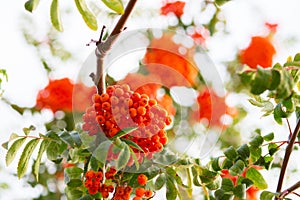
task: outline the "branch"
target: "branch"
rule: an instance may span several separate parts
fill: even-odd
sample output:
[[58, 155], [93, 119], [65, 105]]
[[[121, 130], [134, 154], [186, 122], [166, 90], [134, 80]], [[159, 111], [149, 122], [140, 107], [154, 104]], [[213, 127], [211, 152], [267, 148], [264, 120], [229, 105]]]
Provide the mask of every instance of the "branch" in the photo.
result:
[[282, 199], [289, 194], [292, 193], [292, 192], [300, 187], [300, 181], [297, 182], [289, 188], [287, 189], [281, 193], [280, 192], [279, 199]]
[[[293, 150], [293, 147], [299, 132], [300, 128], [300, 119], [299, 117], [297, 124], [291, 137], [285, 152], [285, 154], [282, 166], [280, 173], [279, 179], [278, 181], [277, 188], [276, 192], [278, 193], [282, 192], [281, 191], [286, 170], [290, 156]], [[276, 199], [278, 199], [277, 197]]]
[[95, 51], [95, 53], [97, 57], [97, 68], [96, 75], [92, 74], [91, 77], [92, 77], [94, 82], [97, 87], [98, 94], [101, 94], [105, 92], [105, 78], [104, 65], [103, 67], [104, 62], [104, 58], [108, 52], [112, 47], [113, 43], [115, 42], [118, 37], [118, 33], [119, 35], [124, 29], [125, 24], [129, 17], [132, 12], [137, 0], [130, 0], [125, 9], [124, 13], [120, 18], [117, 23], [115, 27], [109, 36], [106, 41], [102, 42], [101, 39], [102, 39], [100, 36], [100, 41], [98, 42], [97, 47]]

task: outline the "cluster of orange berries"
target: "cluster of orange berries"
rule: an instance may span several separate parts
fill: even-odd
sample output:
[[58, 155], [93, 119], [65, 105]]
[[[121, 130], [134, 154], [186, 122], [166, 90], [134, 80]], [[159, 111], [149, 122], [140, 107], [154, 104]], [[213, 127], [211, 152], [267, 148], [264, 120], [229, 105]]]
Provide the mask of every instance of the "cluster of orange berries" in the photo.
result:
[[[109, 184], [102, 183], [103, 181], [103, 175], [102, 171], [101, 171], [96, 172], [92, 170], [87, 171], [85, 175], [85, 180], [84, 184], [85, 186], [88, 190], [89, 194], [93, 195], [97, 193], [98, 192], [100, 192], [103, 198], [108, 198], [110, 193], [114, 193], [112, 199], [113, 200], [129, 200], [133, 189], [131, 186], [125, 185], [118, 185], [114, 186], [116, 181], [114, 176], [118, 173], [117, 172], [114, 168], [111, 167], [105, 174], [106, 181], [107, 180], [109, 180]], [[135, 189], [135, 195], [132, 200], [138, 200], [147, 199], [153, 196], [153, 192], [151, 190], [147, 190], [142, 187], [139, 187]], [[145, 186], [148, 180], [147, 176], [143, 174], [139, 174], [137, 178], [137, 182], [142, 186]]]
[[[101, 193], [103, 198], [107, 198], [109, 195], [110, 192], [111, 194], [114, 190], [114, 189], [113, 185], [110, 185], [102, 184], [103, 176], [103, 172], [100, 171], [96, 172], [92, 170], [90, 170], [86, 172], [85, 177], [86, 179], [84, 183], [85, 187], [87, 188], [89, 193], [92, 195], [98, 193], [96, 192], [100, 192]], [[113, 179], [114, 175], [118, 172], [113, 168], [110, 168], [105, 174], [105, 178], [108, 179]]]
[[[84, 123], [82, 128], [90, 134], [88, 135], [94, 135], [102, 132], [109, 138], [113, 137], [122, 129], [130, 127], [137, 127], [137, 129], [122, 137], [124, 138], [133, 141], [142, 148], [144, 153], [150, 154], [161, 151], [163, 147], [168, 141], [167, 135], [164, 129], [166, 126], [171, 124], [172, 120], [165, 109], [158, 105], [156, 99], [150, 99], [148, 95], [131, 91], [129, 85], [125, 84], [120, 85], [108, 86], [105, 93], [101, 94], [102, 95], [97, 94], [93, 96], [93, 106], [88, 108], [83, 116]], [[136, 148], [134, 152], [139, 152]]]

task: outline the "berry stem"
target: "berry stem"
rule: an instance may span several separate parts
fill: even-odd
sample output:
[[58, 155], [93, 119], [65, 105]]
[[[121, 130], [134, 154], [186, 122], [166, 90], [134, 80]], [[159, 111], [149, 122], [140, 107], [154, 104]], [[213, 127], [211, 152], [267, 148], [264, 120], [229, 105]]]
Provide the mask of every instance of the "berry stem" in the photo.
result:
[[[285, 174], [288, 163], [291, 153], [292, 153], [294, 144], [297, 138], [298, 134], [300, 130], [300, 119], [299, 117], [297, 124], [291, 137], [285, 152], [283, 163], [281, 169], [276, 191], [277, 193], [281, 193], [282, 185], [283, 185], [283, 181]], [[277, 197], [276, 199], [278, 199]]]
[[96, 47], [95, 53], [97, 57], [97, 68], [96, 75], [93, 74], [92, 77], [94, 80], [95, 86], [96, 84], [98, 94], [102, 94], [105, 93], [106, 84], [105, 83], [105, 75], [104, 68], [103, 63], [104, 65], [104, 59], [109, 50], [111, 49], [113, 44], [116, 40], [118, 38], [118, 34], [120, 34], [124, 29], [125, 24], [129, 17], [132, 12], [137, 0], [130, 0], [126, 7], [123, 15], [121, 16], [113, 30], [107, 39], [103, 42], [102, 41], [98, 41], [97, 48]]
[[294, 193], [292, 192], [300, 187], [300, 181], [299, 181], [297, 182], [293, 185], [284, 191], [280, 193], [279, 198], [280, 199], [282, 199], [286, 196], [291, 193]]

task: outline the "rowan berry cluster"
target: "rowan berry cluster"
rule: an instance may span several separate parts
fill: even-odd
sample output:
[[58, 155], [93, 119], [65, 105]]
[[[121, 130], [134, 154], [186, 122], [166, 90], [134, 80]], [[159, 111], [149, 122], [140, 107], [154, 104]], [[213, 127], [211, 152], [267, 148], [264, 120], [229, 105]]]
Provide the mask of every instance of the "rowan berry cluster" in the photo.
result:
[[[108, 86], [105, 93], [93, 95], [93, 106], [87, 109], [85, 114], [83, 116], [84, 123], [82, 128], [91, 135], [104, 133], [106, 137], [111, 138], [115, 136], [122, 129], [130, 127], [137, 127], [137, 129], [122, 137], [124, 138], [133, 141], [141, 147], [146, 155], [150, 156], [154, 153], [162, 150], [164, 145], [167, 144], [168, 140], [166, 132], [164, 129], [166, 126], [171, 124], [172, 120], [165, 109], [158, 105], [156, 100], [150, 99], [148, 95], [131, 91], [129, 86], [127, 84]], [[136, 149], [132, 149], [137, 153], [141, 152]]]
[[112, 200], [129, 200], [130, 198], [131, 193], [133, 189], [132, 188], [131, 186], [127, 186], [120, 185], [116, 186], [116, 189], [113, 197]]
[[[149, 198], [153, 196], [153, 192], [151, 190], [147, 190], [142, 187], [139, 187], [135, 189], [135, 198], [134, 196], [133, 200], [142, 200], [144, 198], [148, 199]], [[143, 174], [139, 174], [137, 178], [137, 182], [142, 186], [146, 185], [146, 184], [148, 180], [147, 176]]]
[[[100, 192], [103, 198], [107, 198], [109, 195], [110, 192], [111, 194], [114, 190], [114, 186], [113, 185], [109, 185], [102, 183], [103, 179], [103, 172], [101, 171], [96, 172], [92, 170], [90, 170], [86, 172], [85, 176], [85, 180], [84, 184], [90, 194], [93, 195], [97, 193], [98, 192]], [[114, 168], [110, 168], [105, 174], [106, 179], [113, 179], [115, 174], [116, 174], [116, 170]]]

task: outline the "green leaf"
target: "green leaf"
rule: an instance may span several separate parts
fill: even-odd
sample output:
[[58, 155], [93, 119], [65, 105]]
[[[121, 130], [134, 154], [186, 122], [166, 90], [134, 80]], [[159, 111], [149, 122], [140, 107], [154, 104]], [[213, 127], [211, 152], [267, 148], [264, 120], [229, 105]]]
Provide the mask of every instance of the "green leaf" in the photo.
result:
[[227, 158], [223, 161], [222, 165], [222, 169], [228, 169], [233, 165], [233, 161], [232, 161]]
[[65, 190], [65, 192], [67, 196], [68, 200], [77, 200], [81, 198], [83, 194], [83, 192], [77, 189], [75, 189], [71, 187], [66, 187]]
[[127, 164], [130, 158], [130, 153], [129, 146], [127, 145], [125, 145], [124, 148], [122, 148], [117, 159], [116, 164], [116, 168], [119, 169], [124, 168]]
[[78, 167], [68, 167], [70, 168], [66, 168], [65, 171], [65, 172], [68, 177], [68, 178], [73, 179], [80, 179], [81, 177], [82, 172], [83, 174], [83, 169], [82, 169]]
[[13, 132], [10, 136], [9, 141], [11, 141], [21, 136], [17, 135], [19, 134], [14, 133]]
[[124, 8], [123, 4], [121, 0], [102, 0], [103, 3], [109, 8], [119, 14], [123, 14], [124, 12]]
[[32, 139], [32, 140], [28, 142], [24, 148], [19, 160], [17, 170], [18, 177], [19, 179], [25, 175], [26, 171], [28, 166], [29, 160], [34, 150], [38, 144], [39, 143], [39, 139]]
[[111, 139], [113, 140], [117, 138], [119, 138], [130, 133], [138, 128], [139, 127], [129, 127], [125, 128], [121, 130], [117, 133], [116, 132], [116, 136], [115, 134]]
[[83, 183], [81, 179], [71, 179], [67, 184], [68, 187], [79, 187], [83, 185]]
[[231, 146], [224, 151], [224, 155], [229, 159], [233, 161], [237, 159], [238, 155], [238, 154], [234, 147]]
[[8, 150], [8, 143], [10, 142], [4, 142], [6, 143], [2, 143], [2, 147], [7, 150]]
[[87, 194], [85, 195], [78, 200], [93, 200], [94, 198], [89, 194]]
[[219, 157], [215, 158], [213, 158], [212, 163], [213, 164], [211, 164], [214, 171], [220, 171], [221, 169], [219, 162]]
[[31, 11], [35, 10], [39, 3], [39, 0], [29, 0], [24, 4], [26, 5], [24, 5], [26, 10], [30, 12], [33, 12]]
[[250, 152], [250, 156], [251, 162], [255, 163], [261, 156], [262, 154], [262, 150], [263, 149], [252, 146], [250, 146], [249, 148]]
[[26, 138], [21, 138], [17, 140], [11, 145], [11, 146], [8, 150], [6, 156], [6, 164], [7, 166], [12, 162], [15, 157], [17, 152], [23, 144], [25, 142]]
[[264, 140], [262, 136], [258, 135], [252, 139], [249, 143], [252, 147], [256, 147], [257, 148], [261, 146], [262, 145]]
[[241, 174], [243, 171], [245, 167], [245, 165], [243, 161], [242, 160], [238, 160], [232, 167], [230, 167], [229, 171], [231, 175], [235, 176]]
[[174, 183], [172, 179], [171, 178], [167, 178], [166, 185], [166, 199], [169, 200], [176, 200], [177, 194], [177, 188], [176, 188]]
[[32, 124], [31, 126], [27, 128], [23, 128], [23, 131], [25, 135], [28, 135], [30, 132], [35, 130], [36, 129]]
[[219, 6], [221, 6], [226, 3], [232, 0], [216, 0], [215, 3]]
[[260, 196], [260, 200], [273, 200], [273, 199], [276, 195], [277, 194], [267, 191], [263, 191]]
[[133, 141], [122, 138], [121, 137], [121, 141], [125, 142], [126, 144], [134, 148], [140, 150], [138, 151], [144, 152], [144, 151], [139, 145], [134, 142]]
[[89, 9], [86, 4], [85, 0], [75, 0], [76, 5], [78, 10], [82, 16], [82, 17], [89, 28], [96, 31], [98, 29], [97, 20], [95, 16]]
[[40, 145], [40, 146], [37, 157], [34, 163], [33, 170], [33, 174], [34, 174], [37, 181], [39, 180], [39, 171], [41, 159], [43, 154], [46, 150], [48, 146], [51, 143], [47, 140], [43, 140]]
[[133, 159], [135, 164], [136, 170], [139, 170], [140, 165], [135, 152], [130, 148], [129, 148], [131, 156]]
[[270, 155], [272, 156], [273, 155], [279, 150], [278, 145], [274, 143], [270, 143], [268, 146], [268, 150]]
[[107, 156], [109, 149], [112, 144], [113, 143], [109, 140], [108, 140], [106, 141], [105, 141], [101, 143], [100, 144], [95, 150], [93, 153], [93, 156], [102, 163], [105, 164], [106, 162]]
[[246, 178], [251, 179], [249, 180], [253, 181], [254, 185], [255, 186], [259, 189], [262, 190], [266, 189], [268, 186], [262, 175], [261, 175], [259, 171], [254, 168], [253, 169], [252, 167], [248, 169], [246, 173]]
[[261, 67], [258, 67], [257, 70], [254, 80], [251, 83], [251, 93], [257, 95], [261, 94], [262, 93], [266, 90], [267, 90], [269, 86], [272, 82], [272, 73], [269, 69], [265, 69]]
[[269, 134], [268, 134], [263, 137], [264, 140], [268, 142], [273, 140], [274, 138], [274, 133], [273, 132]]
[[59, 9], [59, 5], [58, 0], [52, 0], [51, 6], [50, 9], [50, 16], [53, 27], [57, 30], [61, 32], [63, 31], [63, 27], [61, 21], [60, 13]]
[[72, 134], [70, 134], [72, 138], [75, 143], [76, 146], [79, 147], [82, 145], [82, 141], [80, 137], [80, 134], [76, 131], [72, 132], [70, 133]]
[[227, 192], [232, 191], [233, 191], [234, 187], [233, 181], [231, 179], [227, 178], [223, 178], [222, 181], [221, 189]]
[[246, 199], [246, 185], [244, 184], [240, 184], [242, 185], [238, 185], [234, 188], [233, 192], [235, 197], [242, 200]]
[[247, 160], [249, 158], [250, 154], [250, 150], [247, 144], [245, 144], [241, 146], [237, 149], [237, 151], [239, 155], [243, 160]]
[[279, 85], [276, 90], [277, 95], [276, 97], [278, 98], [285, 99], [291, 95], [293, 90], [294, 84], [294, 80], [290, 73], [289, 72], [285, 70], [282, 70], [280, 71], [281, 75], [281, 80]]
[[206, 186], [209, 190], [215, 190], [219, 188], [220, 188], [221, 184], [222, 184], [222, 180], [221, 176], [216, 176], [210, 183], [206, 183], [205, 187]]
[[75, 147], [75, 143], [71, 135], [66, 131], [62, 131], [59, 135], [60, 139], [69, 145], [73, 148]]
[[226, 193], [224, 190], [220, 189], [218, 190], [216, 190], [214, 194], [215, 195], [215, 199], [218, 200], [232, 200], [232, 197], [233, 195]]
[[165, 185], [166, 181], [166, 175], [164, 174], [160, 174], [156, 180], [154, 186], [155, 190], [159, 190]]

